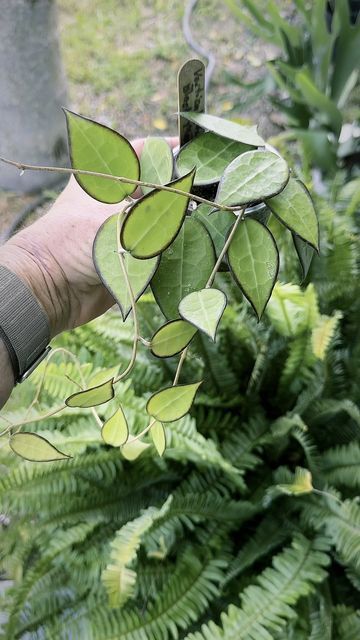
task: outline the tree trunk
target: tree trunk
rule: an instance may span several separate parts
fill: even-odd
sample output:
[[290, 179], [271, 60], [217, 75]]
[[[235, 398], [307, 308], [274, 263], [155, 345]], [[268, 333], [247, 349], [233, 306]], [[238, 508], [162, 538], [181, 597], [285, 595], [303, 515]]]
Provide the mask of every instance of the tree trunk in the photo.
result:
[[[67, 150], [65, 120], [60, 107], [66, 103], [65, 82], [61, 62], [57, 32], [56, 8], [54, 0], [0, 0], [0, 155], [15, 160], [34, 164], [59, 165], [67, 162]], [[0, 188], [21, 192], [34, 191], [56, 183], [60, 178], [53, 173], [27, 171], [22, 177], [14, 168], [0, 165]]]

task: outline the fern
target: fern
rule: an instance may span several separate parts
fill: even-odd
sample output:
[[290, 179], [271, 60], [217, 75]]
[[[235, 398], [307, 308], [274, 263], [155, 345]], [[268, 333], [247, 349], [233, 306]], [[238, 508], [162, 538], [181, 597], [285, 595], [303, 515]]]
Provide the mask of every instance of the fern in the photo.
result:
[[357, 489], [360, 488], [360, 444], [357, 442], [351, 442], [349, 444], [335, 447], [324, 452], [322, 459], [322, 472], [329, 484], [337, 486], [344, 486]]

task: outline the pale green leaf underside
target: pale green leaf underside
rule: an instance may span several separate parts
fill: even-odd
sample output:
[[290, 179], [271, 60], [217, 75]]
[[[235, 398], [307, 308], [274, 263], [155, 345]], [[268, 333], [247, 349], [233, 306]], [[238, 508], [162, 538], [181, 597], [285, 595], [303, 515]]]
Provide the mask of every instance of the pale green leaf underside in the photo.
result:
[[251, 151], [243, 154], [234, 160], [226, 169], [220, 182], [216, 198], [216, 202], [228, 205], [240, 205], [260, 202], [279, 193], [285, 186], [289, 178], [289, 169], [287, 164], [284, 159], [269, 151]]
[[107, 402], [114, 397], [113, 378], [100, 385], [74, 394], [66, 399], [65, 404], [69, 407], [90, 408]]
[[172, 245], [162, 254], [159, 266], [155, 275], [152, 280], [151, 285], [156, 300], [163, 314], [170, 320], [178, 317], [178, 306], [183, 297], [192, 291], [200, 289], [204, 287], [215, 264], [215, 256], [213, 244], [209, 234], [201, 223], [187, 216], [180, 231]]
[[310, 196], [303, 184], [295, 179], [291, 178], [281, 193], [265, 201], [276, 217], [301, 238], [318, 250], [319, 246], [319, 234], [317, 216]]
[[270, 297], [277, 276], [279, 265], [278, 251], [273, 237], [269, 230], [260, 223], [247, 217], [238, 227], [232, 240], [228, 252], [228, 259], [230, 267], [236, 280], [247, 298], [260, 318]]
[[190, 384], [173, 386], [162, 390], [152, 395], [149, 399], [146, 406], [147, 412], [157, 420], [163, 422], [169, 422], [177, 420], [185, 415], [190, 409], [197, 391], [201, 382]]
[[247, 126], [241, 125], [232, 121], [208, 114], [192, 112], [182, 112], [181, 116], [197, 124], [201, 127], [217, 134], [225, 138], [256, 147], [265, 145], [264, 140], [258, 135], [256, 126]]
[[9, 444], [14, 453], [27, 460], [35, 462], [46, 462], [67, 459], [71, 457], [60, 451], [46, 440], [45, 438], [35, 433], [20, 432], [11, 436]]
[[[135, 257], [142, 258], [150, 258], [164, 251], [174, 239], [179, 232], [185, 216], [189, 199], [185, 196], [165, 191], [155, 190], [145, 196], [132, 207], [122, 226], [121, 239], [122, 246]], [[194, 176], [194, 170], [191, 173], [167, 185], [185, 192], [191, 192]]]
[[[135, 152], [128, 140], [112, 129], [69, 111], [65, 110], [68, 132], [71, 163], [73, 168], [101, 173], [138, 180], [140, 173], [139, 162]], [[136, 185], [117, 182], [106, 178], [77, 174], [76, 179], [82, 188], [95, 199], [107, 203], [117, 203], [136, 189]]]
[[177, 160], [177, 168], [179, 175], [186, 175], [195, 165], [196, 169], [194, 184], [199, 185], [219, 181], [226, 167], [238, 156], [251, 148], [250, 146], [231, 140], [221, 137], [213, 132], [205, 132], [190, 142], [180, 150]]
[[226, 297], [224, 293], [218, 289], [206, 288], [199, 291], [193, 292], [186, 296], [180, 303], [179, 308], [179, 312], [182, 318], [190, 323], [208, 335], [214, 341], [219, 322], [226, 306]]
[[[157, 184], [165, 184], [171, 181], [173, 172], [173, 167], [174, 163], [172, 151], [165, 139], [160, 137], [148, 137], [145, 141], [140, 160], [141, 176], [141, 180], [145, 182], [149, 182]], [[147, 195], [153, 188], [141, 186], [143, 193]]]
[[170, 357], [182, 351], [189, 343], [196, 332], [196, 328], [184, 320], [173, 320], [162, 326], [154, 335], [151, 341], [151, 352], [158, 357]]
[[216, 211], [212, 214], [213, 209], [210, 205], [202, 204], [197, 208], [192, 215], [193, 219], [199, 220], [206, 228], [210, 235], [214, 245], [216, 257], [220, 255], [231, 227], [234, 223], [236, 219], [234, 214], [229, 211]]
[[116, 411], [103, 425], [101, 432], [102, 437], [105, 443], [115, 447], [119, 447], [125, 444], [128, 438], [129, 433], [127, 421], [123, 411], [120, 406]]
[[[106, 220], [100, 228], [96, 236], [93, 247], [93, 258], [96, 270], [101, 280], [119, 305], [124, 320], [131, 310], [131, 300], [119, 259], [117, 231], [117, 223], [118, 215], [116, 214]], [[158, 256], [144, 260], [140, 260], [132, 256], [128, 253], [124, 253], [124, 258], [125, 266], [133, 293], [136, 300], [140, 297], [148, 285], [157, 267], [159, 260]]]
[[129, 441], [124, 445], [120, 449], [122, 454], [125, 459], [129, 461], [133, 461], [137, 459], [144, 451], [150, 447], [149, 443], [145, 443], [140, 440], [136, 440], [132, 441]]
[[156, 449], [160, 457], [164, 454], [166, 447], [166, 436], [164, 427], [160, 421], [156, 421], [150, 430], [150, 435]]

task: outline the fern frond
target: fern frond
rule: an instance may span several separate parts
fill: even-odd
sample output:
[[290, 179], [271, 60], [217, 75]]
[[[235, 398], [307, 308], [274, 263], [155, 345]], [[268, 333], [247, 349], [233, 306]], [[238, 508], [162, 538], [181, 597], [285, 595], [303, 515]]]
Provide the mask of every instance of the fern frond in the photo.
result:
[[321, 316], [316, 326], [312, 331], [312, 336], [311, 336], [313, 352], [316, 357], [321, 360], [325, 359], [327, 351], [332, 340], [339, 322], [342, 316], [341, 312], [336, 312], [332, 317], [325, 316]]
[[322, 472], [326, 480], [330, 485], [350, 487], [351, 488], [360, 488], [360, 445], [356, 440], [346, 445], [338, 446], [324, 452], [321, 459]]
[[333, 608], [334, 623], [336, 636], [340, 640], [358, 640], [360, 633], [360, 610], [356, 611], [350, 607], [343, 605], [339, 605]]

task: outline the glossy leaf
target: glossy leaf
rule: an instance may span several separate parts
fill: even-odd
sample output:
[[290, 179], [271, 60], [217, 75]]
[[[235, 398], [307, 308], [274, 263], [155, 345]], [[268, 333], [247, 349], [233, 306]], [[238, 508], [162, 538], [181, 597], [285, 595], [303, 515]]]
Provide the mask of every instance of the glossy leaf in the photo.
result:
[[[165, 139], [160, 137], [148, 137], [145, 141], [140, 160], [141, 174], [141, 180], [145, 182], [149, 182], [157, 184], [165, 184], [171, 181], [173, 172], [174, 161], [172, 151], [169, 145]], [[141, 188], [144, 194], [149, 193], [153, 188], [142, 186]], [[193, 168], [192, 165], [189, 170]]]
[[197, 383], [182, 385], [178, 385], [166, 388], [152, 395], [149, 399], [146, 406], [147, 412], [157, 420], [163, 422], [171, 422], [179, 419], [185, 415], [190, 409], [197, 391], [202, 381]]
[[[122, 269], [119, 261], [117, 229], [118, 213], [107, 219], [100, 228], [96, 235], [93, 247], [93, 259], [96, 270], [101, 280], [118, 304], [124, 320], [125, 320], [131, 309], [131, 302], [130, 297]], [[145, 290], [154, 274], [159, 262], [159, 257], [154, 257], [147, 260], [140, 260], [132, 256], [128, 253], [124, 253], [125, 266], [134, 296], [136, 301]]]
[[113, 378], [101, 384], [101, 385], [75, 393], [66, 399], [65, 404], [70, 407], [88, 408], [103, 404], [111, 400], [114, 396]]
[[128, 441], [125, 445], [123, 445], [120, 449], [122, 455], [125, 459], [129, 461], [133, 461], [137, 459], [144, 451], [150, 447], [149, 443], [145, 443], [140, 440], [136, 440], [132, 441]]
[[192, 219], [199, 220], [204, 225], [210, 235], [214, 245], [216, 257], [220, 255], [231, 227], [234, 223], [236, 219], [235, 215], [229, 211], [216, 211], [212, 213], [213, 209], [210, 205], [202, 204], [197, 208], [192, 215]]
[[307, 190], [303, 184], [295, 179], [291, 178], [281, 193], [274, 197], [266, 200], [268, 206], [276, 217], [292, 231], [305, 241], [312, 245], [317, 251], [319, 246], [319, 236], [318, 221], [312, 200]]
[[215, 116], [203, 113], [189, 112], [182, 112], [181, 116], [197, 124], [203, 128], [217, 134], [222, 137], [256, 147], [265, 145], [264, 140], [258, 135], [256, 126], [246, 126]]
[[250, 146], [225, 138], [211, 132], [206, 132], [197, 137], [182, 148], [179, 153], [176, 162], [179, 175], [184, 175], [195, 166], [196, 170], [194, 184], [199, 185], [219, 181], [226, 167], [238, 156], [251, 148]]
[[295, 234], [292, 234], [294, 246], [296, 250], [300, 263], [302, 271], [302, 280], [306, 279], [315, 252], [313, 248], [309, 244], [305, 242], [299, 237]]
[[190, 323], [208, 335], [213, 340], [215, 340], [216, 331], [222, 315], [226, 306], [226, 296], [222, 291], [212, 288], [207, 288], [188, 294], [180, 303], [179, 308], [179, 312], [182, 318]]
[[119, 447], [125, 444], [128, 438], [129, 433], [127, 421], [123, 411], [120, 406], [113, 415], [103, 424], [101, 432], [102, 437], [105, 443], [111, 445], [115, 447]]
[[279, 266], [279, 257], [275, 241], [269, 230], [260, 223], [247, 217], [238, 227], [232, 240], [228, 252], [229, 265], [235, 278], [246, 297], [252, 305], [257, 314], [259, 320], [269, 299], [277, 277]]
[[216, 198], [216, 202], [229, 205], [240, 205], [260, 202], [267, 198], [274, 196], [283, 190], [289, 178], [289, 169], [287, 164], [284, 159], [269, 151], [251, 151], [243, 154], [234, 160], [226, 169], [220, 182]]
[[47, 462], [67, 459], [72, 457], [64, 453], [63, 453], [51, 444], [43, 437], [34, 433], [20, 432], [11, 436], [9, 444], [14, 453], [28, 461], [39, 462]]
[[[178, 233], [183, 223], [189, 201], [188, 197], [174, 193], [158, 190], [154, 190], [140, 200], [133, 206], [122, 225], [121, 236], [121, 245], [135, 257], [143, 259], [152, 257], [164, 251], [171, 243]], [[187, 192], [191, 192], [194, 176], [194, 170], [183, 177], [170, 183], [168, 186]]]
[[164, 427], [162, 423], [158, 421], [156, 421], [150, 430], [150, 435], [157, 451], [160, 457], [164, 454], [166, 447], [166, 436]]
[[178, 235], [172, 245], [162, 254], [160, 264], [155, 275], [152, 280], [151, 285], [156, 300], [163, 314], [169, 319], [179, 318], [178, 306], [182, 298], [190, 292], [204, 287], [215, 264], [215, 257], [214, 248], [209, 234], [201, 223], [188, 216]]
[[[129, 141], [118, 133], [106, 126], [65, 109], [68, 133], [71, 163], [73, 168], [101, 173], [138, 180], [140, 173], [140, 168], [137, 156]], [[105, 178], [78, 174], [75, 178], [82, 188], [92, 197], [102, 202], [109, 203], [118, 203], [136, 190], [136, 185], [119, 182]]]
[[187, 346], [195, 334], [196, 332], [196, 328], [184, 320], [172, 320], [161, 327], [154, 335], [151, 341], [151, 352], [158, 357], [169, 357], [177, 354]]

